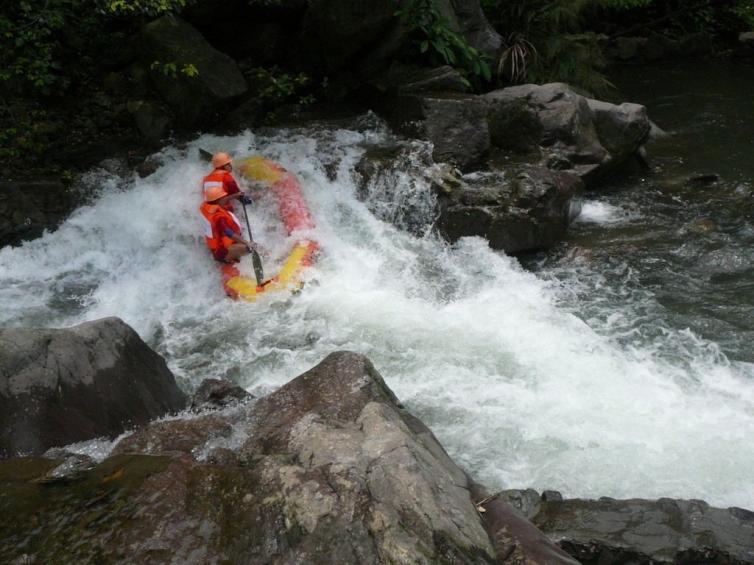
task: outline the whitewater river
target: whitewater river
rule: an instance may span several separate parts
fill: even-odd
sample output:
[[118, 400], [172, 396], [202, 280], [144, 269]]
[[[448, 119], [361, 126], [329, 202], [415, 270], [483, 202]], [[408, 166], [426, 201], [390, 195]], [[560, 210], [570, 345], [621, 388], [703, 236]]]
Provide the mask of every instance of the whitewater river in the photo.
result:
[[[489, 487], [558, 489], [567, 496], [660, 497], [702, 498], [717, 506], [754, 507], [754, 370], [750, 349], [724, 319], [717, 331], [711, 312], [725, 296], [707, 295], [709, 279], [681, 260], [689, 238], [719, 237], [705, 253], [745, 246], [747, 233], [682, 231], [693, 219], [667, 211], [686, 209], [685, 194], [639, 179], [590, 199], [568, 242], [550, 253], [520, 262], [488, 248], [483, 240], [469, 237], [450, 247], [429, 234], [419, 239], [382, 220], [407, 204], [431, 217], [433, 203], [427, 185], [409, 170], [390, 179], [399, 187], [393, 205], [384, 201], [384, 187], [372, 186], [366, 203], [359, 199], [352, 169], [368, 145], [389, 143], [390, 135], [371, 118], [345, 129], [286, 130], [264, 135], [250, 132], [231, 138], [204, 136], [184, 147], [165, 149], [161, 168], [146, 180], [93, 171], [86, 181], [98, 188], [98, 195], [72, 215], [59, 230], [15, 249], [0, 249], [0, 326], [64, 326], [115, 314], [125, 320], [168, 361], [186, 390], [206, 377], [229, 377], [257, 395], [270, 391], [314, 365], [332, 351], [345, 349], [367, 354], [405, 405], [431, 427], [453, 457]], [[200, 159], [198, 148], [262, 154], [279, 161], [299, 176], [317, 226], [313, 234], [323, 250], [304, 291], [296, 296], [274, 293], [250, 304], [231, 303], [221, 292], [217, 270], [199, 237], [198, 184], [207, 167]], [[271, 200], [263, 196], [250, 213], [255, 238], [269, 249], [268, 272], [289, 245]], [[673, 271], [684, 276], [677, 302], [670, 303], [662, 273]], [[725, 285], [752, 285], [751, 270], [727, 275]], [[743, 174], [724, 190], [752, 189]], [[740, 317], [741, 303], [730, 299], [726, 304]], [[665, 207], [656, 210], [653, 190]], [[429, 149], [415, 143], [416, 155]], [[655, 213], [671, 218], [659, 223]], [[751, 218], [741, 229], [751, 231]]]

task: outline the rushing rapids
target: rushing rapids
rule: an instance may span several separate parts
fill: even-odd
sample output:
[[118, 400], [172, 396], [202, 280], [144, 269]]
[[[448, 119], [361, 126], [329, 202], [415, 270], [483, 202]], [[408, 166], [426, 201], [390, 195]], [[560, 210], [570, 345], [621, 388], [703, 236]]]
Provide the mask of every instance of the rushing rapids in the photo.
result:
[[[701, 498], [719, 506], [733, 505], [754, 508], [754, 490], [749, 477], [754, 461], [749, 439], [754, 435], [754, 365], [732, 359], [714, 342], [672, 322], [649, 291], [596, 286], [585, 294], [555, 275], [542, 277], [523, 269], [517, 260], [490, 250], [482, 239], [468, 238], [451, 247], [429, 234], [419, 238], [394, 227], [383, 187], [371, 186], [365, 201], [358, 199], [352, 170], [366, 146], [396, 141], [378, 125], [368, 123], [349, 129], [284, 130], [265, 136], [248, 133], [232, 138], [204, 136], [184, 148], [169, 147], [161, 153], [162, 167], [147, 179], [117, 177], [94, 170], [86, 181], [99, 187], [98, 195], [74, 213], [56, 232], [0, 253], [0, 325], [63, 326], [108, 315], [120, 316], [163, 356], [188, 390], [207, 377], [228, 377], [256, 394], [269, 392], [315, 364], [334, 350], [347, 349], [366, 354], [409, 408], [429, 424], [454, 458], [491, 487], [555, 488], [570, 496], [656, 497], [663, 496]], [[321, 256], [307, 272], [304, 293], [266, 293], [252, 303], [231, 303], [218, 286], [216, 268], [201, 240], [196, 184], [205, 171], [198, 147], [262, 154], [296, 173], [315, 221]], [[249, 212], [255, 239], [271, 251], [270, 263], [286, 255], [292, 242], [271, 199], [261, 198]], [[408, 198], [431, 219], [434, 202], [426, 182], [409, 168], [390, 177], [401, 189], [392, 192], [403, 205]], [[618, 263], [561, 262], [561, 269], [586, 270], [597, 279]], [[609, 203], [586, 206], [586, 220], [611, 218]], [[629, 328], [619, 321], [640, 315], [644, 318]], [[429, 150], [414, 143], [416, 152]]]

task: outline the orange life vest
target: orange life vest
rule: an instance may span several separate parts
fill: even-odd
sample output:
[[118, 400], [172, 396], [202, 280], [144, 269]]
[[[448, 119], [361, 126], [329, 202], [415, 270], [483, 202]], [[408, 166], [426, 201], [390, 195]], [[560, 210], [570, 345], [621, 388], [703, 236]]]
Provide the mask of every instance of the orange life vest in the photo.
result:
[[232, 212], [217, 204], [205, 202], [199, 207], [204, 220], [204, 232], [205, 242], [211, 251], [215, 251], [221, 248], [227, 248], [235, 242], [225, 234], [217, 231], [217, 221], [221, 218], [225, 218], [228, 224], [236, 234], [241, 234], [241, 226], [239, 221]]
[[216, 169], [207, 175], [203, 178], [202, 187], [203, 198], [206, 200], [206, 193], [207, 189], [213, 186], [218, 186], [223, 187], [226, 176], [231, 175], [232, 178], [231, 173], [225, 170], [221, 169]]

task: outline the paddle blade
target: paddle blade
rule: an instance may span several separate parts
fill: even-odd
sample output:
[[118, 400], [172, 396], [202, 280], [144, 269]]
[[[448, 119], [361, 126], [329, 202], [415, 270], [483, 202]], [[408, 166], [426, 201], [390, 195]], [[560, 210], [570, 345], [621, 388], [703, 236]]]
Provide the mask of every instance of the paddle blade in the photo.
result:
[[261, 285], [263, 280], [264, 276], [263, 268], [261, 259], [257, 251], [252, 249], [251, 252], [253, 265], [256, 279], [258, 285]]

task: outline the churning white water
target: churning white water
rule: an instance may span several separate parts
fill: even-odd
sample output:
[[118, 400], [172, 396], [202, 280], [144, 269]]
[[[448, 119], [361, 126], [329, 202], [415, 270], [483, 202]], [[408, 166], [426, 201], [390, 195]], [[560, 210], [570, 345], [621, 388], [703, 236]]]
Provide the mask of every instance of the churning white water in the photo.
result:
[[[702, 498], [715, 505], [754, 508], [754, 447], [754, 367], [728, 361], [714, 344], [642, 316], [652, 295], [636, 293], [614, 294], [581, 299], [576, 290], [524, 271], [516, 260], [490, 250], [482, 239], [468, 238], [451, 247], [429, 235], [419, 239], [377, 218], [358, 197], [353, 168], [367, 144], [385, 143], [389, 136], [377, 127], [360, 130], [285, 131], [264, 137], [249, 133], [233, 138], [202, 137], [184, 149], [170, 148], [161, 153], [165, 164], [148, 179], [119, 179], [97, 171], [90, 175], [101, 191], [91, 204], [78, 209], [57, 231], [17, 248], [0, 250], [0, 326], [62, 326], [111, 315], [120, 316], [164, 356], [187, 389], [208, 377], [228, 376], [257, 394], [272, 390], [319, 362], [331, 351], [345, 349], [367, 354], [404, 403], [431, 427], [454, 458], [490, 487], [559, 489], [567, 496], [660, 497]], [[264, 154], [298, 174], [317, 225], [314, 235], [323, 249], [306, 288], [299, 295], [270, 294], [251, 304], [230, 302], [221, 291], [217, 269], [199, 237], [198, 184], [206, 169], [197, 148]], [[250, 211], [254, 237], [271, 251], [267, 271], [289, 246], [272, 203], [265, 196]], [[421, 178], [408, 172], [391, 176], [400, 196], [421, 194], [430, 206], [429, 188]], [[592, 209], [593, 217], [615, 214]]]

